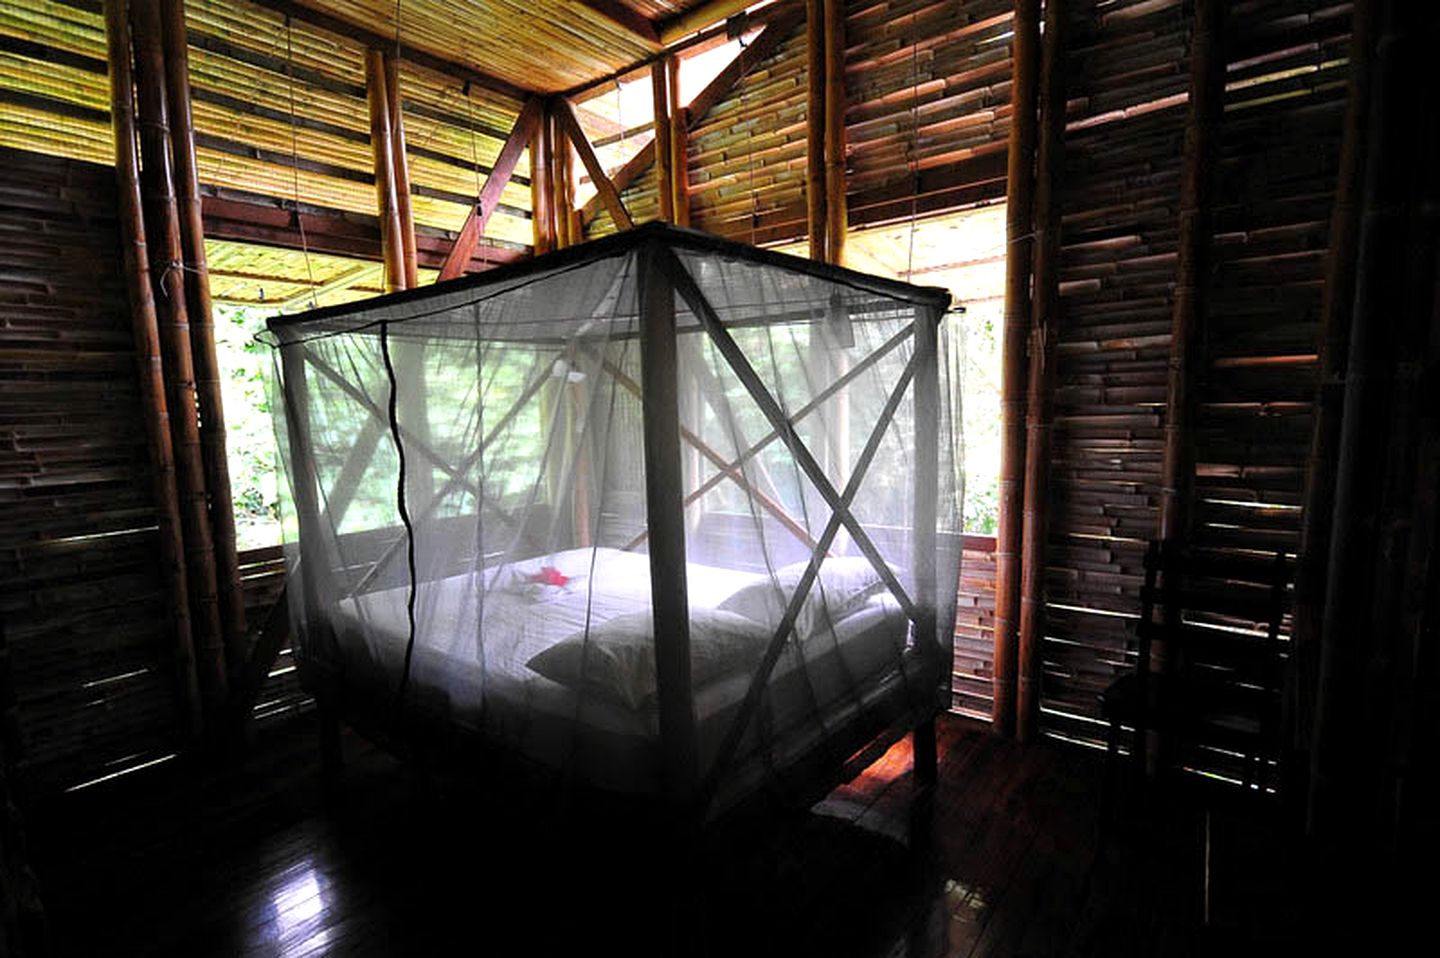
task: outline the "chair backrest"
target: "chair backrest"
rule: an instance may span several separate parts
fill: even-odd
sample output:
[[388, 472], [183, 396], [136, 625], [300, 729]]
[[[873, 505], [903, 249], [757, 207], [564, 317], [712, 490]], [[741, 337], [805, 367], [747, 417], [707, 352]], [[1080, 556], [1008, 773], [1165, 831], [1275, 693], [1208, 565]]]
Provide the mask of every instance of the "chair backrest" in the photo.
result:
[[[1141, 673], [1168, 672], [1184, 680], [1175, 685], [1191, 698], [1186, 704], [1196, 714], [1192, 742], [1209, 770], [1223, 775], [1233, 771], [1245, 784], [1262, 784], [1270, 765], [1279, 760], [1281, 697], [1287, 643], [1281, 638], [1292, 567], [1282, 551], [1269, 556], [1180, 546], [1174, 543], [1152, 543], [1147, 551], [1138, 650]], [[1163, 643], [1163, 656], [1157, 656], [1152, 644]]]

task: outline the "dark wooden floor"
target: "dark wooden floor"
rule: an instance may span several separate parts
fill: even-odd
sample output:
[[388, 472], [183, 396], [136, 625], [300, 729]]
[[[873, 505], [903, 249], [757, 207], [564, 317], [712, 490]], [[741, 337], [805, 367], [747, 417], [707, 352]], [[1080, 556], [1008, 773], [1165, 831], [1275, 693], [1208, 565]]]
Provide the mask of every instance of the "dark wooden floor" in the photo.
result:
[[1225, 812], [1211, 815], [1210, 924], [1204, 924], [1204, 815], [1177, 807], [1124, 827], [1100, 827], [1100, 755], [1049, 741], [1025, 748], [956, 718], [941, 723], [941, 781], [930, 801], [915, 802], [908, 742], [898, 745], [868, 771], [807, 813], [796, 813], [694, 853], [683, 871], [671, 871], [648, 823], [568, 814], [564, 801], [531, 802], [421, 783], [403, 766], [351, 736], [340, 790], [326, 799], [308, 728], [258, 746], [241, 771], [201, 774], [178, 768], [104, 791], [102, 785], [33, 814], [31, 842], [54, 943], [60, 954], [286, 955], [597, 954], [940, 956], [1289, 953], [1300, 921], [1282, 840], [1258, 819]]

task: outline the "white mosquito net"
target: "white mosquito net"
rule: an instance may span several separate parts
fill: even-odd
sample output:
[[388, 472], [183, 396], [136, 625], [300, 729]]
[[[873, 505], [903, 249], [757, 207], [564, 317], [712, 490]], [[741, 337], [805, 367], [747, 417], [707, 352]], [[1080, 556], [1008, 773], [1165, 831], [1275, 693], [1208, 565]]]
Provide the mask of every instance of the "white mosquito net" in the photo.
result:
[[696, 799], [712, 815], [761, 790], [797, 795], [835, 776], [864, 745], [914, 726], [948, 704], [955, 593], [960, 568], [960, 477], [943, 292], [890, 282], [665, 227], [645, 227], [477, 277], [271, 322], [279, 386], [273, 405], [288, 488], [283, 508], [297, 657], [307, 687], [359, 727], [435, 749], [477, 744], [569, 781], [616, 791]]

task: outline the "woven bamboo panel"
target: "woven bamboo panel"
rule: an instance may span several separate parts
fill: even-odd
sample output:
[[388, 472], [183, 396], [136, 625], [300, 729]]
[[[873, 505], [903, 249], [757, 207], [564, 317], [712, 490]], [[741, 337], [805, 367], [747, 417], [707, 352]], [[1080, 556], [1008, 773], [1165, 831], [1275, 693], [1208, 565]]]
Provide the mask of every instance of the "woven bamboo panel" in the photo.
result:
[[17, 700], [22, 773], [29, 788], [43, 794], [168, 754], [176, 719], [167, 656], [163, 587], [155, 569], [154, 517], [114, 209], [111, 169], [0, 149], [6, 175], [0, 183], [0, 403], [0, 506], [7, 518], [0, 528], [0, 601]]
[[745, 64], [739, 82], [692, 127], [688, 143], [692, 225], [730, 238], [764, 243], [792, 239], [805, 234], [804, 184], [806, 169], [806, 42], [803, 22], [770, 56]]
[[[1083, 5], [1073, 13], [1068, 79], [1070, 114], [1063, 185], [1062, 330], [1059, 353], [1047, 584], [1048, 624], [1043, 657], [1042, 723], [1051, 733], [1094, 743], [1103, 739], [1096, 696], [1119, 672], [1133, 666], [1133, 635], [1144, 542], [1155, 536], [1172, 297], [1176, 266], [1179, 176], [1187, 102], [1190, 9], [1185, 3], [1143, 2]], [[1314, 375], [1315, 332], [1329, 213], [1336, 172], [1350, 6], [1300, 0], [1261, 0], [1231, 5], [1226, 96], [1204, 340], [1206, 344], [1196, 428], [1195, 542], [1243, 551], [1295, 550]]]

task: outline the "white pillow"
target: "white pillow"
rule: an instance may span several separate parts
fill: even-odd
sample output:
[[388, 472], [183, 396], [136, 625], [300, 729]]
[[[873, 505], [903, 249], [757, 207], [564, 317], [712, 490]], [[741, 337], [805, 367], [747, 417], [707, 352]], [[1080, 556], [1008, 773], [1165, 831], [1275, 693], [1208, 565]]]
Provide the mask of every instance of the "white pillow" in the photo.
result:
[[[870, 560], [863, 556], [828, 557], [822, 563], [816, 580], [811, 586], [794, 624], [795, 634], [804, 638], [833, 625], [885, 587]], [[808, 565], [808, 559], [779, 568], [772, 577], [744, 587], [718, 605], [718, 609], [743, 615], [773, 631], [781, 622], [786, 608]]]
[[[652, 614], [649, 610], [621, 615], [573, 634], [532, 657], [526, 664], [531, 670], [578, 692], [594, 694], [634, 709], [646, 708], [657, 695]], [[731, 612], [692, 608], [690, 622], [692, 685], [699, 686], [730, 673], [746, 670], [760, 657], [770, 636], [768, 631], [756, 622]]]

